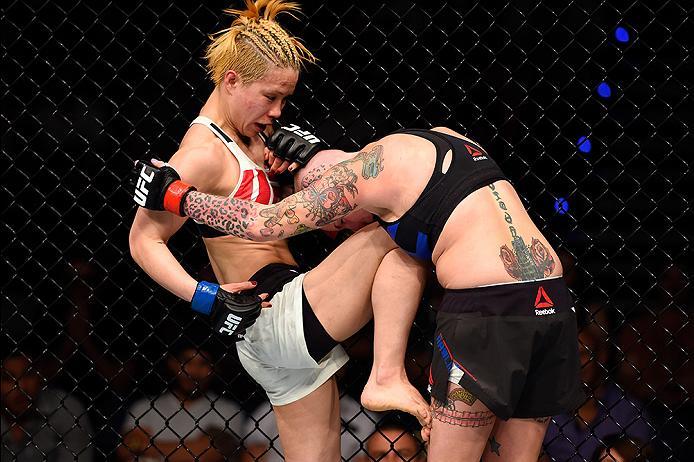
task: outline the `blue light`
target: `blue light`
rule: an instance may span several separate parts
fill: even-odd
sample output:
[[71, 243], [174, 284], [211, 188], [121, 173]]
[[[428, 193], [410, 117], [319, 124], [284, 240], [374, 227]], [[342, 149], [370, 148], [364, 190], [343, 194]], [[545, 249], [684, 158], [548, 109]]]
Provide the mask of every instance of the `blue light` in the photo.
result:
[[604, 82], [602, 82], [597, 86], [597, 91], [600, 96], [604, 98], [608, 98], [610, 97], [612, 92], [611, 88], [608, 83]]
[[615, 37], [619, 42], [623, 42], [624, 43], [629, 41], [629, 34], [628, 30], [623, 27], [618, 27], [615, 31]]
[[559, 198], [555, 200], [554, 206], [555, 212], [559, 214], [559, 215], [563, 215], [567, 213], [569, 209], [569, 205], [568, 201], [564, 198]]
[[581, 152], [588, 153], [591, 151], [592, 145], [590, 141], [587, 137], [583, 136], [578, 139], [577, 144], [578, 148]]

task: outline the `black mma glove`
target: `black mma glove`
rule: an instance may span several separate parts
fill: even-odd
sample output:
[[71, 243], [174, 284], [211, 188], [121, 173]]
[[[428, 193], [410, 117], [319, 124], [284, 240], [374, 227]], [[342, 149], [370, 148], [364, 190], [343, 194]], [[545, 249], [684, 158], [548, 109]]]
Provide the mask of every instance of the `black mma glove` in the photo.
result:
[[211, 317], [215, 327], [215, 332], [223, 336], [233, 336], [236, 341], [241, 340], [247, 328], [253, 324], [261, 312], [262, 299], [256, 295], [229, 292], [223, 289], [217, 284], [201, 281], [197, 286], [191, 303], [192, 309]]
[[152, 210], [165, 210], [184, 217], [183, 206], [186, 194], [197, 189], [181, 181], [177, 171], [168, 165], [158, 168], [145, 161], [136, 161], [134, 170], [135, 188], [133, 199], [139, 206]]
[[266, 146], [273, 151], [274, 156], [290, 162], [295, 162], [302, 167], [320, 150], [326, 149], [326, 145], [318, 138], [310, 132], [302, 129], [298, 126], [293, 124], [279, 126], [274, 132], [265, 142]]

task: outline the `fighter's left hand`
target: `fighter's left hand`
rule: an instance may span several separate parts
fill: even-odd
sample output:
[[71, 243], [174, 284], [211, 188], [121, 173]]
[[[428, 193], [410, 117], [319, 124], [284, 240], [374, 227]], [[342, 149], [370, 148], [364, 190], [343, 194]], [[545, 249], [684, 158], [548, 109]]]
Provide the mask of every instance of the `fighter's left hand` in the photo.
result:
[[[266, 140], [265, 144], [274, 157], [271, 168], [279, 169], [284, 161], [291, 162], [287, 169], [291, 173], [298, 168], [305, 166], [312, 157], [319, 151], [325, 148], [325, 144], [317, 137], [307, 130], [305, 130], [295, 124], [282, 125]], [[277, 162], [278, 159], [282, 159], [282, 163]]]

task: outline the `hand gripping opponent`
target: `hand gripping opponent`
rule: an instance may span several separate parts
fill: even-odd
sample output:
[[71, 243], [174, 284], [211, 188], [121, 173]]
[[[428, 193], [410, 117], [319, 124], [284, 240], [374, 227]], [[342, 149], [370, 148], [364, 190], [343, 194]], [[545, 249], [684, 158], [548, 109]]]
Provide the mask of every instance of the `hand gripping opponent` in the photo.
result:
[[201, 281], [197, 286], [191, 303], [192, 309], [212, 318], [215, 327], [215, 332], [224, 336], [235, 336], [236, 341], [241, 340], [247, 328], [251, 326], [260, 314], [262, 305], [262, 299], [256, 295], [229, 292], [223, 289], [217, 284]]
[[196, 190], [196, 188], [181, 181], [180, 177], [174, 168], [168, 165], [158, 168], [148, 162], [136, 161], [134, 173], [135, 179], [135, 187], [133, 199], [138, 205], [147, 209], [160, 211], [165, 210], [184, 217], [183, 206], [186, 195], [190, 192]]
[[265, 143], [268, 148], [273, 151], [274, 156], [290, 162], [295, 162], [303, 167], [317, 152], [326, 148], [326, 145], [317, 137], [310, 132], [302, 129], [294, 123], [289, 125], [283, 125], [276, 129], [272, 135], [267, 139]]

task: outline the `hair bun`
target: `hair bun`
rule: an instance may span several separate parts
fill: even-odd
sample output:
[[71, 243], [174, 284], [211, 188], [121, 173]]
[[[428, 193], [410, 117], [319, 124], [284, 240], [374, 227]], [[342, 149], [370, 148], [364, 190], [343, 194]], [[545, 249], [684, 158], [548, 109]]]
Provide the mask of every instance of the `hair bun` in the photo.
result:
[[292, 13], [300, 11], [300, 5], [294, 2], [290, 2], [283, 0], [257, 0], [254, 2], [251, 0], [245, 0], [246, 10], [232, 9], [226, 9], [225, 12], [236, 17], [232, 23], [232, 27], [238, 25], [242, 24], [247, 26], [250, 22], [259, 22], [263, 20], [274, 21], [276, 16], [280, 13], [285, 12], [296, 18]]

